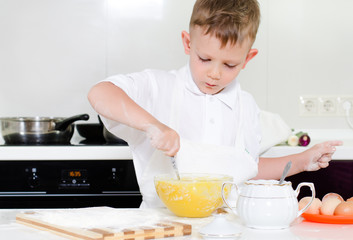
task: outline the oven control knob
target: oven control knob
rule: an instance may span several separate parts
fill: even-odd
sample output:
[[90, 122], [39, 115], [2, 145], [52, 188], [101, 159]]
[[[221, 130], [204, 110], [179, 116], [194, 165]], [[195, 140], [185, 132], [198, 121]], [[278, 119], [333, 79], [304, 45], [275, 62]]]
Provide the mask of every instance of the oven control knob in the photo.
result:
[[116, 174], [117, 173], [112, 173], [111, 178], [111, 182], [116, 184], [117, 182], [118, 184], [119, 180]]
[[29, 176], [28, 183], [31, 189], [32, 188], [37, 188], [40, 184], [39, 177], [35, 174], [33, 174], [30, 178]]
[[114, 185], [118, 185], [119, 183], [119, 179], [115, 171], [112, 171], [112, 172], [109, 178], [110, 183]]
[[116, 168], [112, 168], [110, 179], [110, 182], [114, 185], [119, 184], [119, 180], [117, 174], [117, 170]]

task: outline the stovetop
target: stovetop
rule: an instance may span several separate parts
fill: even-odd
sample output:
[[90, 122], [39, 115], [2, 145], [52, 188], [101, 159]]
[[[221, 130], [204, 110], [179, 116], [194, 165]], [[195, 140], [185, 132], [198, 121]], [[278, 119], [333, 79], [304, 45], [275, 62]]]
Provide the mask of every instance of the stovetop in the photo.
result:
[[129, 148], [127, 144], [115, 144], [88, 142], [82, 140], [79, 141], [73, 141], [68, 145], [7, 145], [3, 142], [0, 142], [0, 161], [3, 160], [121, 160], [133, 159]]
[[97, 142], [82, 140], [84, 141], [70, 143], [66, 144], [9, 144], [1, 142], [0, 145], [0, 147], [46, 147], [63, 146], [67, 147], [84, 146], [127, 146], [129, 145], [126, 143], [113, 143], [101, 142]]

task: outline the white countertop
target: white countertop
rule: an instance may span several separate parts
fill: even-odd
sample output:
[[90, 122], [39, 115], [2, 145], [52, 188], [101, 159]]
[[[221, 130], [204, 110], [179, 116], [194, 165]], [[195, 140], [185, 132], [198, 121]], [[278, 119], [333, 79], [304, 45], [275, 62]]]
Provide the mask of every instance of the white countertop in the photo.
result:
[[116, 145], [89, 145], [79, 144], [81, 140], [85, 140], [81, 137], [75, 133], [71, 141], [72, 145], [63, 145], [29, 146], [14, 146], [3, 145], [4, 141], [0, 136], [0, 160], [20, 160], [24, 161], [29, 160], [128, 160], [132, 159], [132, 155], [130, 150], [128, 146]]
[[[132, 155], [128, 146], [117, 146], [113, 145], [97, 146], [92, 146], [78, 145], [76, 146], [0, 146], [0, 160], [123, 160], [132, 159]], [[307, 147], [276, 146], [271, 148], [260, 156], [265, 157], [278, 157], [303, 152], [314, 144], [311, 144]], [[353, 160], [353, 144], [351, 145], [345, 145], [336, 147], [337, 149], [332, 158], [334, 160]]]
[[110, 145], [93, 146], [91, 145], [76, 145], [72, 146], [0, 146], [0, 160], [121, 160], [132, 159], [131, 151], [128, 146]]
[[[131, 151], [128, 146], [110, 145], [84, 145], [62, 146], [6, 146], [0, 145], [0, 160], [121, 160], [132, 159]], [[262, 156], [267, 157], [278, 157], [301, 152], [314, 145], [314, 144], [329, 140], [342, 140], [345, 145], [337, 147], [337, 150], [333, 156], [333, 160], [353, 160], [353, 129], [301, 129], [300, 131], [307, 132], [311, 138], [311, 144], [307, 147], [275, 146], [266, 151]]]
[[[240, 224], [242, 231], [242, 235], [237, 239], [258, 240], [263, 240], [267, 239], [276, 240], [288, 240], [292, 239], [301, 240], [316, 240], [320, 239], [331, 240], [348, 240], [352, 239], [353, 233], [353, 225], [347, 224], [323, 224], [304, 221], [301, 217], [295, 220], [291, 227], [283, 230], [258, 230], [242, 227], [241, 222], [235, 215], [229, 215], [228, 220], [235, 224]], [[62, 240], [67, 238], [60, 237], [52, 233], [31, 228], [15, 222], [16, 214], [22, 212], [29, 210], [19, 209], [10, 210], [0, 209], [0, 239], [42, 240]], [[180, 218], [175, 216], [166, 209], [155, 209], [155, 211], [168, 219], [190, 224], [192, 225], [192, 236], [169, 238], [170, 239], [178, 239], [182, 240], [187, 239], [202, 239], [198, 232], [201, 227], [213, 220], [213, 216], [206, 218]], [[119, 211], [126, 211], [129, 209], [119, 209]]]
[[333, 140], [339, 140], [343, 141], [343, 146], [336, 146], [336, 151], [331, 158], [334, 160], [353, 160], [353, 129], [301, 129], [300, 131], [306, 132], [310, 135], [311, 140], [310, 144], [306, 147], [278, 146], [274, 146], [260, 156], [267, 157], [279, 157], [302, 152], [316, 144], [326, 141]]
[[[279, 157], [298, 153], [302, 152], [309, 148], [311, 145], [308, 147], [301, 147], [281, 146], [276, 146], [271, 148], [263, 154], [260, 156], [265, 157]], [[340, 146], [336, 147], [336, 152], [333, 154], [332, 159], [335, 160], [353, 160], [353, 146]]]

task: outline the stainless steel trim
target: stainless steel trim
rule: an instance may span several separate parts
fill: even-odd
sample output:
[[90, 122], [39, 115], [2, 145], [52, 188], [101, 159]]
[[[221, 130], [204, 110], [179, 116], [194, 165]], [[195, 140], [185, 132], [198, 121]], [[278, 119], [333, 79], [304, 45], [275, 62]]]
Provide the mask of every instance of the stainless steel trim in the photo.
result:
[[118, 194], [124, 193], [122, 194], [127, 193], [132, 194], [130, 193], [140, 194], [140, 192], [138, 191], [102, 191], [102, 194], [111, 194], [115, 193], [113, 194], [117, 193], [115, 194], [120, 193]]

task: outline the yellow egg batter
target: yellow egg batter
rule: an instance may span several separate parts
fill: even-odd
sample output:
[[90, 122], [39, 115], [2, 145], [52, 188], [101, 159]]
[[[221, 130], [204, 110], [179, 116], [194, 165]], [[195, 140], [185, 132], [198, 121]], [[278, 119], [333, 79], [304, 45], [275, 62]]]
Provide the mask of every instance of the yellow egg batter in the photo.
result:
[[[183, 175], [180, 180], [172, 179], [165, 177], [156, 177], [155, 184], [158, 195], [168, 209], [178, 216], [183, 217], [208, 217], [216, 209], [223, 205], [221, 194], [222, 182], [231, 181], [231, 177], [219, 175], [213, 176], [193, 176]], [[227, 197], [231, 189], [231, 185], [225, 187], [224, 192]]]

